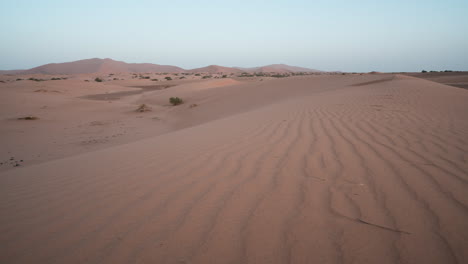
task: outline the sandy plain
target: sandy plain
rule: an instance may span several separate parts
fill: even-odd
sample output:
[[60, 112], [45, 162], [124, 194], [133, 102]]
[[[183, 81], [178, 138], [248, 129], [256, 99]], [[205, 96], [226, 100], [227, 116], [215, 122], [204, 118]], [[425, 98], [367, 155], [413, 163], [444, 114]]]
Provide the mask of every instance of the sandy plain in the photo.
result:
[[[66, 80], [29, 81], [30, 76], [1, 76], [0, 93], [0, 263], [468, 263], [468, 90], [400, 74], [327, 74], [281, 78], [224, 78], [204, 80], [192, 75], [183, 80], [161, 81], [133, 78], [133, 74], [115, 74], [98, 83], [91, 74], [64, 76]], [[173, 96], [181, 97], [186, 103], [172, 107], [167, 100]], [[141, 103], [151, 107], [151, 111], [139, 113], [134, 111]], [[38, 120], [17, 120], [27, 116], [37, 116]], [[50, 79], [47, 75], [31, 75], [35, 78]]]

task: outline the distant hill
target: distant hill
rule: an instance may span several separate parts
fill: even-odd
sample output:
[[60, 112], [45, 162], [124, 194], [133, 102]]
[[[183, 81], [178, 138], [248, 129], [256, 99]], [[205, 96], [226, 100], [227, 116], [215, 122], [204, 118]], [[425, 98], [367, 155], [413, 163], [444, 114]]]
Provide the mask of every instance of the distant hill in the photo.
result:
[[226, 67], [215, 65], [210, 65], [210, 66], [199, 68], [193, 69], [188, 71], [188, 72], [197, 73], [238, 73], [242, 72], [242, 70], [234, 68]]
[[266, 73], [267, 72], [286, 73], [307, 72], [321, 72], [321, 71], [313, 69], [306, 68], [294, 66], [292, 66], [284, 64], [271, 64], [273, 65], [268, 65], [260, 67], [248, 68], [241, 68], [237, 67], [235, 68], [246, 72], [262, 72]]
[[128, 72], [134, 73], [145, 72], [167, 72], [174, 73], [183, 72], [184, 69], [175, 66], [161, 65], [146, 63], [127, 63], [110, 59], [104, 59], [94, 58], [92, 59], [88, 59], [71, 62], [61, 63], [53, 63], [44, 65], [23, 71], [22, 74], [73, 74], [96, 73]]
[[307, 72], [322, 72], [317, 70], [287, 65], [285, 64], [275, 64], [251, 68], [227, 67], [216, 65], [212, 65], [200, 68], [188, 70], [175, 66], [146, 63], [128, 63], [105, 58], [107, 59], [92, 58], [94, 59], [88, 59], [62, 63], [53, 63], [40, 66], [26, 70], [12, 70], [0, 71], [0, 74], [48, 74], [52, 75], [57, 74], [75, 74], [98, 73], [141, 73], [145, 72], [172, 73], [190, 72], [195, 73], [229, 73], [252, 72], [267, 72], [284, 73]]
[[20, 74], [26, 70], [0, 70], [0, 75], [15, 74]]

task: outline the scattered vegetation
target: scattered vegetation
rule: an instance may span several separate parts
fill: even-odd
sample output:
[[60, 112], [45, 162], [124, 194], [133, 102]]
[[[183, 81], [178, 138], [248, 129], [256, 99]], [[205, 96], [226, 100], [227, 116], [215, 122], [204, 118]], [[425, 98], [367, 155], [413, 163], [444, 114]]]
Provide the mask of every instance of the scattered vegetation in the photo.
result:
[[17, 79], [16, 80], [16, 81], [20, 81], [24, 79], [19, 78]]
[[29, 80], [38, 82], [42, 81], [46, 81], [42, 79], [39, 79], [31, 77], [32, 78], [27, 79]]
[[[452, 70], [448, 70], [438, 71], [432, 70], [428, 72], [434, 73], [439, 72], [447, 72], [445, 73], [450, 72], [455, 72]], [[428, 71], [424, 70], [420, 71], [423, 73], [427, 73]]]
[[151, 107], [150, 107], [145, 104], [141, 104], [136, 110], [136, 112], [146, 112], [151, 111]]
[[207, 76], [203, 76], [202, 79], [206, 79], [211, 78], [213, 77], [210, 75], [205, 75]]
[[171, 81], [173, 79], [170, 77], [166, 77], [164, 78], [168, 81]]
[[171, 97], [169, 100], [170, 103], [175, 106], [183, 103], [183, 100], [181, 98], [177, 97]]
[[194, 75], [196, 76], [200, 76], [202, 75], [198, 73], [196, 74]]
[[271, 75], [271, 77], [278, 78], [282, 78], [289, 77], [289, 75], [287, 74], [273, 74], [275, 75]]
[[160, 81], [157, 79], [151, 79], [151, 81]]
[[95, 82], [103, 82], [103, 80], [101, 78], [97, 77], [96, 79], [95, 77]]
[[17, 119], [19, 120], [38, 120], [39, 118], [35, 116], [24, 116], [26, 117], [21, 117]]
[[243, 72], [242, 74], [237, 77], [254, 77], [254, 75], [252, 74], [246, 73], [248, 72]]
[[223, 75], [222, 78], [227, 78], [227, 75]]

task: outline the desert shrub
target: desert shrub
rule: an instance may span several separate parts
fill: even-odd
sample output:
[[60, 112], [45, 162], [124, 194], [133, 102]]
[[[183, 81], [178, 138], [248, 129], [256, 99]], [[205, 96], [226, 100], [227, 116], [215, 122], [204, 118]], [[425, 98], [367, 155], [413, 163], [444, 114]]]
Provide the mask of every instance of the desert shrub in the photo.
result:
[[142, 104], [134, 111], [139, 112], [146, 112], [151, 111], [151, 107], [150, 107], [145, 104]]
[[213, 77], [210, 75], [205, 75], [207, 76], [203, 76], [202, 79], [206, 79], [211, 78]]
[[38, 120], [39, 118], [35, 116], [24, 116], [26, 117], [21, 117], [17, 119], [19, 120]]
[[288, 75], [278, 74], [275, 74], [271, 75], [271, 77], [278, 78], [283, 78], [288, 77]]
[[151, 81], [160, 81], [157, 79], [151, 79]]
[[97, 77], [96, 79], [95, 77], [95, 82], [103, 82], [103, 80], [101, 78]]
[[242, 74], [237, 77], [254, 77], [254, 75], [252, 74], [246, 73], [248, 72], [243, 72]]
[[199, 73], [195, 74], [195, 76], [201, 76], [201, 74], [197, 74]]
[[180, 79], [185, 79], [187, 77], [183, 76], [181, 77], [178, 78]]
[[170, 103], [175, 106], [176, 105], [182, 104], [183, 102], [183, 100], [181, 98], [177, 97], [171, 97], [169, 100]]
[[227, 78], [227, 75], [223, 75], [222, 78]]
[[16, 80], [16, 81], [20, 81], [24, 79], [19, 78], [17, 79]]
[[173, 79], [170, 77], [166, 77], [164, 78], [168, 81], [171, 81]]
[[427, 71], [425, 70], [420, 71], [423, 73], [427, 73]]
[[36, 82], [45, 81], [43, 79], [39, 79], [31, 77], [32, 78], [27, 79], [29, 80], [36, 81]]

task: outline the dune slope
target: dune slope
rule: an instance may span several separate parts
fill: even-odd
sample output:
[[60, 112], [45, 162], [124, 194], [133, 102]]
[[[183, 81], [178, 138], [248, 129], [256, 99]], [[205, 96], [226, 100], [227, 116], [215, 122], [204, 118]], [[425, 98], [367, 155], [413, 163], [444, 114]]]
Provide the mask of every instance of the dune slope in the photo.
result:
[[[266, 94], [268, 85], [247, 88], [236, 90], [225, 87], [219, 90], [219, 101], [233, 104], [223, 110], [225, 114], [211, 121], [145, 140], [6, 172], [0, 173], [0, 263], [464, 263], [468, 262], [468, 171], [467, 154], [468, 150], [467, 91], [411, 77], [378, 75], [348, 78], [337, 76], [330, 80], [319, 78], [282, 80], [256, 107], [250, 105], [244, 110], [234, 110], [235, 102], [242, 108], [242, 98]], [[205, 89], [199, 96], [214, 104], [214, 89]], [[206, 115], [200, 107], [200, 116]]]

